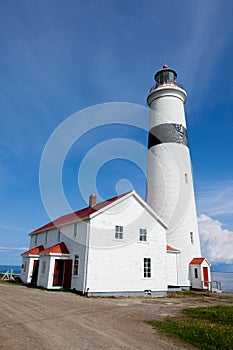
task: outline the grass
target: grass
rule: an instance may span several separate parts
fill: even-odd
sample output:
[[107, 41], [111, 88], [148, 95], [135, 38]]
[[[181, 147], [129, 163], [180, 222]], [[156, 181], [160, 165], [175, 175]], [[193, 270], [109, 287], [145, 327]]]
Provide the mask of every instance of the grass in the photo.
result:
[[164, 321], [150, 321], [149, 323], [154, 327], [158, 328], [167, 334], [171, 334], [188, 343], [201, 349], [216, 350], [228, 350], [233, 349], [233, 306], [213, 306], [215, 307], [201, 308], [192, 308], [183, 310], [183, 317], [180, 319], [176, 319], [168, 318]]

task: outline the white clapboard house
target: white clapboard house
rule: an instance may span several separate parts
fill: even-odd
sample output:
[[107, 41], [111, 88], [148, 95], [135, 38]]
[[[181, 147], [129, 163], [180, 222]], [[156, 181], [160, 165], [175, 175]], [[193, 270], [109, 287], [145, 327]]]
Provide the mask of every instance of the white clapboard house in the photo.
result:
[[[30, 249], [22, 254], [23, 260], [21, 277], [24, 283], [31, 283], [49, 289], [67, 288], [89, 295], [113, 295], [124, 294], [131, 295], [149, 293], [163, 295], [167, 290], [166, 227], [166, 226], [147, 204], [133, 191], [97, 204], [95, 202], [95, 196], [91, 194], [89, 207], [61, 217], [30, 233]], [[169, 253], [174, 251], [169, 246]]]

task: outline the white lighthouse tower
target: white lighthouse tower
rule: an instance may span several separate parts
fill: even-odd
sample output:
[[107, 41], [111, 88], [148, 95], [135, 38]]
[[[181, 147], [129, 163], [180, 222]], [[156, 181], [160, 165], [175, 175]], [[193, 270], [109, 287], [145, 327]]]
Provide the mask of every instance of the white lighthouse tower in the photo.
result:
[[184, 105], [187, 95], [184, 89], [176, 84], [176, 79], [177, 75], [175, 71], [169, 68], [165, 65], [162, 70], [158, 71], [155, 75], [156, 84], [150, 91], [147, 100], [150, 110], [150, 127], [148, 143], [147, 193], [147, 202], [162, 219], [166, 224], [168, 228], [167, 233], [167, 244], [180, 252], [176, 256], [176, 285], [182, 287], [190, 287], [191, 281], [189, 265], [192, 259], [201, 256], [199, 236], [197, 221], [191, 164], [188, 144], [186, 123], [184, 109]]

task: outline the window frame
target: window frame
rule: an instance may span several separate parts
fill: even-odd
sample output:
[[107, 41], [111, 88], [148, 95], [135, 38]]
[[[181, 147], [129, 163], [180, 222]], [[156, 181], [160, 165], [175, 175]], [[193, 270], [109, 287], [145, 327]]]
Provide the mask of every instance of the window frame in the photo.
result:
[[73, 276], [78, 276], [79, 274], [79, 261], [80, 257], [79, 259], [79, 254], [75, 254], [77, 255], [74, 255], [73, 270]]
[[78, 223], [74, 223], [73, 228], [73, 237], [76, 238], [77, 238], [78, 230]]
[[190, 240], [191, 244], [194, 244], [194, 235], [192, 231], [190, 233]]
[[143, 228], [140, 228], [139, 233], [139, 241], [142, 242], [147, 242], [147, 229]]
[[46, 271], [46, 262], [44, 259], [42, 262], [41, 274], [44, 275]]
[[151, 262], [151, 258], [147, 257], [144, 257], [143, 260], [143, 277], [146, 278], [151, 278], [152, 276], [152, 271], [151, 266], [152, 266]]
[[123, 231], [123, 226], [117, 225], [115, 225], [115, 239], [123, 239], [123, 233], [124, 229]]
[[61, 231], [62, 230], [58, 229], [57, 234], [57, 241], [58, 243], [61, 242]]
[[48, 242], [48, 231], [45, 231], [45, 244], [49, 243]]

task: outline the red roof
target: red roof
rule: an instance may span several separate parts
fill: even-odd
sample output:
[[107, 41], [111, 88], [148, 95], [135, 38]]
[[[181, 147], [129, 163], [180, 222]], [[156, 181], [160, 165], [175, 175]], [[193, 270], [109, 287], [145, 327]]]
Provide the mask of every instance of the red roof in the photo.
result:
[[60, 242], [62, 243], [59, 243], [55, 245], [45, 249], [40, 252], [41, 254], [48, 253], [54, 253], [65, 254], [69, 254], [69, 251], [66, 246], [64, 242]]
[[193, 258], [191, 262], [190, 261], [190, 265], [201, 265], [202, 263], [205, 259], [206, 258]]
[[167, 251], [179, 252], [180, 251], [172, 247], [167, 245]]
[[123, 194], [109, 199], [104, 201], [97, 204], [93, 207], [87, 207], [78, 211], [67, 214], [56, 219], [43, 226], [42, 226], [35, 230], [30, 233], [30, 234], [34, 234], [45, 231], [46, 230], [61, 226], [61, 225], [72, 222], [89, 217], [92, 213], [96, 212], [111, 203], [112, 203], [122, 197], [129, 193], [130, 192]]
[[21, 254], [21, 256], [30, 255], [37, 255], [42, 251], [44, 250], [44, 246], [42, 245], [39, 246], [34, 248], [33, 248]]

